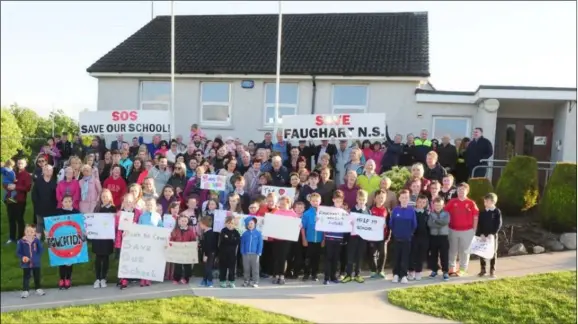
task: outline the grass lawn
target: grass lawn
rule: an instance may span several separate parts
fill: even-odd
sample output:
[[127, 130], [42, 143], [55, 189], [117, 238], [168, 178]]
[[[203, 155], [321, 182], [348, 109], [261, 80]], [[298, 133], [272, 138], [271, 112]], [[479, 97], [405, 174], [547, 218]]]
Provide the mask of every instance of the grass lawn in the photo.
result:
[[97, 321], [101, 323], [309, 323], [302, 320], [267, 312], [244, 306], [224, 302], [214, 299], [188, 296], [171, 298], [112, 303], [97, 305], [70, 307], [42, 310], [22, 311], [2, 313], [2, 323], [93, 323]]
[[577, 319], [576, 313], [577, 291], [576, 271], [566, 271], [515, 278], [504, 279], [467, 284], [445, 285], [439, 285], [393, 290], [388, 293], [388, 299], [393, 304], [415, 312], [466, 323], [576, 323]]

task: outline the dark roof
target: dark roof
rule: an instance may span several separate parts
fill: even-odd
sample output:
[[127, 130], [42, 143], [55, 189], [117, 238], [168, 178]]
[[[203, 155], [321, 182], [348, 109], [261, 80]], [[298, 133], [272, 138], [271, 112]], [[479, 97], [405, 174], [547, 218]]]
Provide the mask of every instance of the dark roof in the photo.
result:
[[414, 93], [434, 94], [445, 95], [456, 95], [473, 96], [478, 92], [483, 89], [492, 90], [525, 90], [548, 91], [577, 91], [577, 88], [559, 87], [545, 87], [523, 86], [511, 86], [489, 85], [480, 85], [476, 91], [453, 91], [433, 90], [417, 88]]
[[[342, 13], [338, 14], [283, 14], [282, 74], [307, 75], [429, 76], [428, 13]], [[175, 21], [175, 67], [177, 73], [228, 74], [274, 74], [276, 70], [276, 59], [278, 16], [274, 14], [257, 15], [176, 16]], [[86, 72], [149, 73], [170, 73], [170, 16], [158, 16], [89, 67]]]

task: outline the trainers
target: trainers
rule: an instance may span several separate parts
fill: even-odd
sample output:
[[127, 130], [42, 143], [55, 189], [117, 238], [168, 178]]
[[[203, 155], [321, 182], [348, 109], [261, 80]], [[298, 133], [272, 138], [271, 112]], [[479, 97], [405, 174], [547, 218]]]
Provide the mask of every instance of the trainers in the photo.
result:
[[101, 279], [100, 282], [100, 286], [101, 288], [105, 288], [107, 287], [107, 283], [106, 279]]
[[329, 280], [325, 279], [323, 282], [324, 285], [328, 285], [329, 284]]
[[339, 281], [343, 280], [345, 277], [345, 275], [341, 274], [340, 274], [338, 278]]
[[207, 281], [207, 286], [208, 288], [212, 288], [213, 286], [213, 281], [211, 280], [212, 281]]
[[429, 276], [431, 278], [435, 278], [437, 275], [438, 274], [437, 271], [432, 271]]
[[142, 280], [141, 278], [140, 283], [140, 287], [145, 287], [146, 285], [146, 280]]
[[252, 286], [254, 288], [258, 288], [259, 286], [259, 284], [257, 283], [253, 283]]
[[370, 274], [370, 278], [373, 279], [374, 279], [378, 278], [378, 274], [375, 272], [371, 272]]
[[228, 283], [228, 287], [231, 288], [236, 288], [235, 282], [231, 281]]
[[284, 278], [280, 278], [277, 283], [277, 284], [281, 285], [285, 285], [286, 281]]
[[207, 282], [204, 278], [200, 283], [199, 286], [201, 287], [205, 287], [207, 286]]
[[93, 286], [94, 289], [96, 289], [100, 288], [100, 280], [97, 279], [94, 283]]
[[415, 280], [415, 272], [411, 271], [413, 272], [409, 272], [407, 276], [407, 280]]
[[272, 284], [279, 284], [280, 280], [279, 278], [273, 278], [272, 280]]
[[45, 295], [45, 291], [42, 289], [36, 289], [36, 295], [40, 296], [44, 296]]
[[467, 272], [462, 270], [459, 270], [458, 275], [460, 277], [462, 277], [467, 276]]
[[483, 270], [478, 273], [478, 277], [484, 277], [486, 275], [486, 271], [484, 270]]
[[128, 281], [125, 279], [124, 279], [120, 281], [120, 288], [121, 290], [124, 289], [128, 288]]
[[449, 275], [448, 273], [443, 273], [443, 280], [445, 281], [449, 281], [450, 276]]
[[317, 276], [317, 275], [313, 276], [312, 275], [311, 281], [318, 282], [319, 280]]
[[244, 287], [249, 287], [250, 285], [251, 284], [247, 281], [243, 281], [245, 282], [241, 285]]
[[351, 276], [347, 275], [340, 281], [343, 283], [348, 283], [352, 281], [352, 280]]
[[64, 287], [65, 289], [69, 289], [71, 286], [71, 280], [69, 279], [65, 279], [64, 282]]
[[186, 279], [182, 279], [181, 278], [180, 283], [184, 285], [188, 284], [187, 280]]
[[385, 273], [384, 272], [380, 272], [379, 274], [378, 272], [378, 278], [382, 279], [386, 279], [387, 277]]
[[146, 280], [145, 282], [146, 286], [151, 286], [152, 283], [151, 280]]
[[336, 279], [332, 280], [330, 280], [330, 284], [331, 283], [337, 284], [340, 283], [340, 280]]
[[359, 275], [355, 276], [354, 280], [358, 283], [364, 283], [365, 281], [363, 277]]
[[392, 281], [392, 283], [399, 283], [399, 277], [398, 275], [394, 275]]
[[29, 292], [27, 291], [22, 291], [21, 296], [21, 298], [28, 298], [29, 296]]
[[405, 284], [409, 283], [408, 282], [408, 278], [404, 276], [400, 281], [400, 283]]
[[494, 270], [491, 270], [490, 273], [490, 277], [492, 278], [496, 278], [496, 275]]
[[416, 272], [414, 279], [417, 281], [420, 281], [422, 279], [422, 275], [421, 272]]
[[220, 287], [223, 288], [227, 288], [227, 283], [228, 282], [224, 281], [220, 283]]
[[178, 285], [179, 283], [179, 281], [174, 280], [171, 282], [175, 285]]
[[12, 243], [13, 241], [9, 239], [10, 240], [7, 240], [5, 244], [8, 245]]

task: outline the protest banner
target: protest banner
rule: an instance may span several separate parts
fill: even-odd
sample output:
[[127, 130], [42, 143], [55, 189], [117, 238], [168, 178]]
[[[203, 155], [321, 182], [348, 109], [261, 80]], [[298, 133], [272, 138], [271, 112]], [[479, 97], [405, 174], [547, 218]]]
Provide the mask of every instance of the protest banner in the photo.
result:
[[356, 235], [360, 236], [364, 240], [373, 242], [380, 241], [384, 240], [384, 236], [385, 218], [365, 214], [355, 213], [351, 213], [351, 216], [354, 221], [354, 227], [353, 225], [352, 235]]
[[362, 114], [306, 115], [289, 115], [283, 116], [283, 133], [284, 139], [288, 141], [307, 140], [326, 140], [337, 139], [335, 140], [373, 139], [377, 140], [385, 138], [385, 129], [386, 115], [383, 113], [367, 113]]
[[49, 217], [44, 219], [46, 231], [46, 243], [48, 250], [50, 265], [53, 266], [70, 265], [88, 262], [88, 249], [86, 239], [86, 232], [83, 214], [72, 214], [59, 216]]
[[93, 213], [89, 214], [84, 214], [84, 222], [88, 240], [89, 239], [94, 239], [111, 240], [115, 239], [115, 215], [112, 213]]
[[170, 214], [166, 214], [162, 216], [163, 220], [163, 227], [168, 229], [173, 230], [176, 226], [176, 220]]
[[262, 235], [266, 237], [276, 239], [297, 242], [300, 233], [301, 227], [301, 219], [297, 217], [293, 217], [280, 215], [270, 214], [266, 214], [264, 218], [265, 219], [262, 231]]
[[80, 135], [101, 135], [134, 134], [166, 134], [170, 133], [170, 112], [157, 110], [115, 110], [111, 111], [88, 111], [80, 112], [79, 119]]
[[225, 226], [225, 219], [227, 215], [227, 211], [225, 210], [216, 210], [214, 211], [213, 224], [213, 231], [218, 233], [222, 232], [221, 231]]
[[295, 194], [296, 194], [295, 188], [288, 188], [272, 186], [262, 186], [261, 189], [261, 195], [266, 196], [270, 193], [274, 193], [276, 196], [278, 198], [282, 196], [286, 196], [290, 198], [291, 198], [292, 202], [295, 198]]
[[168, 247], [165, 251], [166, 261], [167, 262], [179, 264], [198, 264], [198, 242], [169, 242]]
[[129, 278], [149, 280], [163, 282], [166, 263], [166, 255], [165, 250], [168, 246], [171, 231], [165, 228], [133, 224], [130, 229], [125, 232], [122, 242], [118, 272], [118, 278]]
[[128, 212], [122, 211], [120, 212], [118, 229], [121, 230], [128, 230], [134, 223], [134, 212]]
[[341, 208], [321, 206], [318, 208], [317, 219], [315, 226], [315, 231], [328, 232], [343, 233], [347, 233], [351, 232], [352, 228], [351, 218], [349, 217], [349, 213], [345, 210]]
[[487, 237], [484, 239], [475, 235], [470, 245], [469, 252], [470, 254], [474, 254], [486, 259], [493, 259], [495, 252], [495, 240], [494, 236]]
[[213, 190], [218, 191], [224, 191], [226, 187], [226, 177], [224, 176], [214, 175], [210, 175], [206, 174], [201, 176], [201, 181], [200, 185], [201, 189]]

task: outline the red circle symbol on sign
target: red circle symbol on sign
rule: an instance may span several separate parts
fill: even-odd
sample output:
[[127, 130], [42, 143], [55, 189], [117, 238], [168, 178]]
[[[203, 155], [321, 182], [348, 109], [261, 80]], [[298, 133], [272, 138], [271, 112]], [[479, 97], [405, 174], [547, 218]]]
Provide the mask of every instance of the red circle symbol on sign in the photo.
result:
[[[81, 251], [84, 244], [80, 244], [67, 249], [58, 249], [55, 247], [51, 247], [50, 249], [53, 254], [61, 258], [70, 258], [80, 254]], [[47, 236], [52, 239], [56, 230], [60, 228], [69, 226], [74, 228], [78, 234], [82, 236], [82, 230], [79, 224], [75, 222], [69, 220], [53, 225]]]

